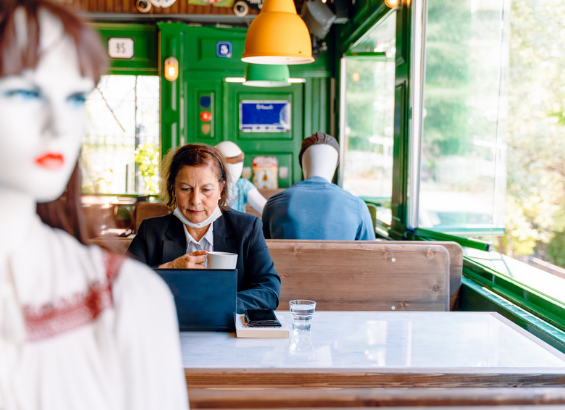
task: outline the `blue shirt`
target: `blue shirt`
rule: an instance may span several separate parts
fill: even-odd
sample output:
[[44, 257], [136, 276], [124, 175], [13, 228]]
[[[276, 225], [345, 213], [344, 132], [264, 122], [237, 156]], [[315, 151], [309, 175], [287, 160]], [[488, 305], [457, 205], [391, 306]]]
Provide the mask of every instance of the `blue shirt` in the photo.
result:
[[240, 212], [246, 213], [246, 205], [248, 201], [248, 192], [256, 188], [250, 181], [244, 178], [240, 178], [233, 186], [233, 191], [231, 192], [230, 207]]
[[266, 239], [330, 240], [375, 240], [375, 235], [370, 214], [366, 205], [363, 201], [321, 177], [311, 177], [271, 197], [266, 204], [262, 217], [264, 235]]

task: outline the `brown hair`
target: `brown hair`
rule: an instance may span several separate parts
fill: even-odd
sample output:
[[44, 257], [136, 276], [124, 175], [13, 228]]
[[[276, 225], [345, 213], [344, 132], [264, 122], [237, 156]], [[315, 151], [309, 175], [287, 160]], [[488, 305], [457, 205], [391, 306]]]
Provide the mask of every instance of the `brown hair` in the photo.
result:
[[304, 153], [307, 149], [313, 145], [323, 144], [328, 145], [334, 148], [338, 153], [338, 158], [337, 165], [339, 165], [339, 153], [340, 151], [339, 144], [336, 139], [332, 136], [319, 131], [309, 137], [303, 140], [299, 154], [298, 158], [300, 166], [302, 167], [302, 158]]
[[[40, 49], [40, 33], [39, 10], [47, 11], [62, 23], [64, 33], [72, 39], [76, 47], [81, 74], [86, 77], [91, 77], [96, 84], [107, 69], [107, 56], [97, 33], [76, 15], [50, 0], [0, 0], [0, 77], [20, 74], [26, 69], [32, 69], [36, 67], [45, 51]], [[25, 18], [25, 25], [21, 21], [17, 21], [19, 10], [23, 10]]]
[[37, 204], [37, 213], [42, 221], [46, 224], [54, 228], [60, 229], [75, 237], [80, 243], [86, 244], [88, 238], [97, 236], [98, 232], [89, 232], [89, 229], [94, 230], [94, 226], [87, 226], [86, 219], [82, 210], [81, 197], [81, 180], [79, 167], [77, 163], [68, 183], [65, 191], [61, 197], [51, 202]]
[[163, 160], [161, 166], [161, 194], [169, 209], [175, 209], [177, 205], [174, 190], [174, 186], [176, 178], [179, 172], [184, 166], [203, 167], [211, 167], [214, 171], [220, 183], [225, 182], [225, 184], [220, 195], [219, 206], [224, 210], [228, 205], [228, 175], [226, 171], [226, 166], [227, 162], [223, 154], [217, 148], [204, 144], [188, 144], [170, 151]]

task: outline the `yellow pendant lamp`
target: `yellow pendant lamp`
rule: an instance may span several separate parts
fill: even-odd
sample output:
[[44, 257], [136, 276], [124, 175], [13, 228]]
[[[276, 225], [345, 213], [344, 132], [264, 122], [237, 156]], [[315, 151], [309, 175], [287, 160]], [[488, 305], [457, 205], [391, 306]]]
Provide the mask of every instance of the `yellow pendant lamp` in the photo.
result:
[[257, 64], [285, 65], [309, 63], [313, 62], [310, 34], [306, 25], [297, 13], [293, 0], [264, 0], [261, 11], [251, 24], [247, 33], [242, 61]]

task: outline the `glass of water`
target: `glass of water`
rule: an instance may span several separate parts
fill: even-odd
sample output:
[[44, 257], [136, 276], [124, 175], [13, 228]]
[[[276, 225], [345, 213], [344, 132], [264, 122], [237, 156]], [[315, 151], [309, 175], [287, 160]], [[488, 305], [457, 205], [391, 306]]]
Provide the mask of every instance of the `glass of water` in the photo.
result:
[[289, 302], [290, 310], [293, 322], [293, 329], [304, 331], [310, 331], [313, 315], [315, 311], [316, 302], [308, 300], [293, 300]]

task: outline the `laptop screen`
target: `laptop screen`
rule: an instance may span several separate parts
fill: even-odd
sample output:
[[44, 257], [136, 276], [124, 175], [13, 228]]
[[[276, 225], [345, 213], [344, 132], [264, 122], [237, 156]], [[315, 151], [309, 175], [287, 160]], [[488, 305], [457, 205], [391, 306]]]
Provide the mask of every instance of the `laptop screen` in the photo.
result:
[[179, 269], [153, 269], [167, 283], [174, 297], [180, 331], [204, 330], [211, 331], [228, 331], [234, 329], [234, 315], [236, 311], [237, 279], [237, 270]]

